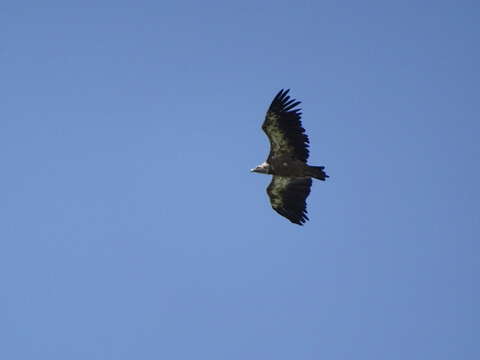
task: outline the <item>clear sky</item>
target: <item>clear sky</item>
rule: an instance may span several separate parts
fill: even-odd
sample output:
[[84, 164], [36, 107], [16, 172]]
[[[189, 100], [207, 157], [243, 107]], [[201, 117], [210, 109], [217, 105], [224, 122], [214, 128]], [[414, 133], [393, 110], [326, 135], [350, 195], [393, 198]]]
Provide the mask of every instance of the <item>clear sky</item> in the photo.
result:
[[[479, 359], [479, 226], [480, 5], [474, 1], [44, 1], [4, 1], [0, 7], [0, 165], [0, 359], [74, 360], [181, 359], [372, 360]], [[269, 143], [260, 128], [266, 110], [277, 90], [290, 87], [292, 95], [303, 102], [303, 123], [311, 139], [311, 164], [325, 165], [330, 178], [326, 183], [315, 182], [308, 200], [310, 221], [300, 228], [272, 211], [265, 190], [271, 178], [248, 170], [266, 159]]]

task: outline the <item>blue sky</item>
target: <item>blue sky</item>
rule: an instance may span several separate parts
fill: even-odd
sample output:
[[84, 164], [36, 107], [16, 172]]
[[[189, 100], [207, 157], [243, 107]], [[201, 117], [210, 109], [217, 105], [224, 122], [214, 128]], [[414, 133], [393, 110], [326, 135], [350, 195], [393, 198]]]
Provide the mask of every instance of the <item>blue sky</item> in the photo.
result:
[[[371, 360], [478, 359], [480, 355], [478, 302], [480, 173], [479, 166], [479, 5], [472, 1], [338, 2], [270, 1], [214, 2], [103, 1], [47, 2], [3, 2], [1, 8], [0, 162], [2, 166], [0, 219], [0, 358], [5, 359], [231, 359], [292, 359]], [[266, 159], [269, 143], [259, 128], [271, 99], [280, 88], [291, 88], [292, 95], [303, 102], [303, 121], [311, 140], [311, 164], [325, 165], [330, 178], [326, 183], [315, 182], [308, 200], [310, 221], [303, 227], [295, 226], [271, 210], [265, 190], [270, 178], [248, 170]]]

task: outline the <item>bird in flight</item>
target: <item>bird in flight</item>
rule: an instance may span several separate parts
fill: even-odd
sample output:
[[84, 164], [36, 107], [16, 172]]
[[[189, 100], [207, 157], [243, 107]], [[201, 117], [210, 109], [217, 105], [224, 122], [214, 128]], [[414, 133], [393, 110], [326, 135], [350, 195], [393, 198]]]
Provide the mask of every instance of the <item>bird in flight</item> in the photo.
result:
[[269, 138], [270, 144], [270, 152], [266, 161], [250, 171], [258, 173], [272, 175], [272, 181], [266, 190], [273, 209], [293, 223], [302, 225], [308, 220], [306, 205], [306, 199], [310, 193], [313, 178], [324, 181], [328, 176], [325, 172], [323, 166], [311, 166], [307, 164], [309, 153], [309, 140], [301, 123], [301, 109], [296, 107], [302, 102], [292, 99], [288, 96], [289, 90], [281, 89], [274, 98], [267, 112], [262, 128]]

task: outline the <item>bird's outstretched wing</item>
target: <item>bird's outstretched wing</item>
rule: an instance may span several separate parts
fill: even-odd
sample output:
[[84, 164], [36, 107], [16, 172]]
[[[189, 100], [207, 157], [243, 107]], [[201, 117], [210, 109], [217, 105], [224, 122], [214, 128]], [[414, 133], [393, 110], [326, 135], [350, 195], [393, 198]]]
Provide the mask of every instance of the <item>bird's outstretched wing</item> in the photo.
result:
[[270, 184], [267, 189], [267, 193], [270, 199], [272, 207], [276, 212], [285, 217], [293, 223], [300, 225], [302, 225], [308, 220], [306, 206], [306, 199], [310, 193], [312, 182], [311, 178], [294, 178], [278, 176], [273, 176]]
[[274, 98], [267, 112], [262, 128], [267, 135], [270, 141], [270, 153], [268, 158], [288, 156], [292, 158], [305, 162], [307, 161], [309, 154], [308, 146], [309, 140], [301, 123], [301, 109], [296, 108], [301, 102], [291, 98], [287, 95], [289, 91], [282, 89]]

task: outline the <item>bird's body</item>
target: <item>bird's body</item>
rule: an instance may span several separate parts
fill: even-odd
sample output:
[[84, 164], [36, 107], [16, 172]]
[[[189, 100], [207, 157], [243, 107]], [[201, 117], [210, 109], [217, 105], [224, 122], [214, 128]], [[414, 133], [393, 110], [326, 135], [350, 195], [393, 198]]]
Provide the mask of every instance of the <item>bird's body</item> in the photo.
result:
[[309, 153], [308, 146], [309, 140], [300, 122], [301, 114], [300, 109], [294, 109], [301, 103], [292, 99], [287, 95], [290, 90], [281, 90], [275, 97], [267, 112], [265, 120], [262, 126], [270, 141], [270, 152], [267, 161], [250, 171], [272, 175], [272, 181], [267, 189], [272, 208], [295, 224], [301, 225], [308, 220], [306, 206], [306, 199], [309, 195], [312, 182], [311, 177], [324, 181], [328, 176], [324, 171], [324, 167], [312, 166], [307, 164]]

